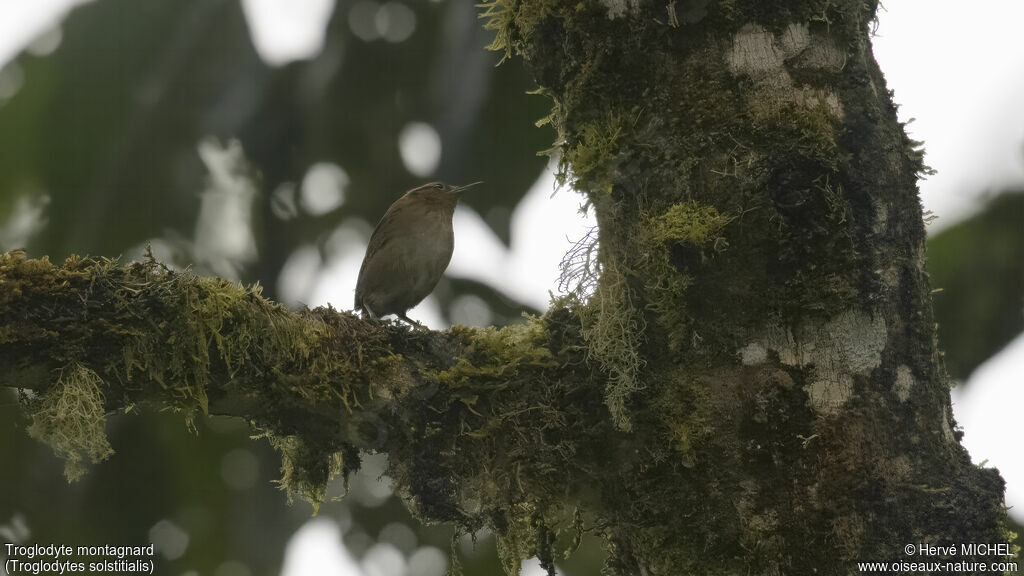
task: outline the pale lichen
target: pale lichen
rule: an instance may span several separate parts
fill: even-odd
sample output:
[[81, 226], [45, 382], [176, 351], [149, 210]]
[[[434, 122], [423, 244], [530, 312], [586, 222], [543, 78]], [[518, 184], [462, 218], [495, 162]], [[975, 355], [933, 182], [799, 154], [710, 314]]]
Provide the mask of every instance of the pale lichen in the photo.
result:
[[905, 402], [909, 399], [914, 387], [916, 383], [912, 371], [908, 366], [902, 364], [897, 367], [896, 376], [893, 388], [900, 402]]
[[[733, 74], [750, 78], [754, 83], [754, 89], [748, 95], [747, 101], [749, 108], [763, 118], [778, 114], [791, 104], [810, 110], [817, 108], [825, 110], [831, 118], [842, 120], [844, 112], [838, 97], [831, 89], [811, 86], [794, 80], [793, 73], [802, 70], [835, 73], [842, 69], [845, 55], [830, 38], [809, 32], [806, 24], [791, 24], [781, 34], [776, 34], [759, 25], [747, 24], [734, 34], [731, 49], [726, 56], [728, 68]], [[800, 115], [792, 115], [796, 120]]]
[[614, 266], [609, 266], [604, 269], [596, 290], [580, 313], [583, 337], [587, 343], [587, 355], [599, 364], [609, 375], [605, 393], [605, 400], [613, 421], [618, 428], [628, 431], [632, 428], [626, 404], [631, 395], [642, 388], [639, 376], [644, 364], [639, 349], [644, 340], [646, 322], [633, 303], [635, 299], [626, 276], [620, 269]]
[[807, 390], [811, 407], [823, 415], [832, 415], [853, 396], [854, 375], [867, 376], [881, 364], [881, 354], [887, 342], [886, 322], [881, 314], [870, 314], [853, 310], [845, 310], [828, 320], [807, 320], [801, 323], [793, 330], [787, 330], [776, 327], [767, 331], [759, 342], [767, 350], [775, 353], [784, 365], [809, 369], [809, 384]]
[[754, 366], [762, 364], [767, 360], [767, 351], [762, 343], [756, 342], [751, 342], [740, 349], [737, 353], [743, 366]]
[[87, 463], [97, 463], [114, 454], [105, 432], [106, 413], [103, 394], [101, 390], [102, 380], [94, 371], [78, 363], [74, 363], [61, 369], [54, 384], [39, 398], [32, 401], [32, 422], [28, 429], [29, 435], [50, 445], [56, 454], [65, 460], [65, 475], [68, 481], [75, 481], [85, 474]]

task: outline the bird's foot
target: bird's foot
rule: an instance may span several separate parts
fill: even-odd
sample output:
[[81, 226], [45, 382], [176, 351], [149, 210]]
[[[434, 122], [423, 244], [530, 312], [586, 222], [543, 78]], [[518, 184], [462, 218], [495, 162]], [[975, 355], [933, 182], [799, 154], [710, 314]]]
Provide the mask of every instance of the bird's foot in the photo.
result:
[[397, 318], [406, 322], [415, 330], [422, 331], [430, 330], [425, 325], [415, 321], [411, 319], [404, 313], [399, 313], [401, 314], [396, 314]]
[[358, 303], [357, 301], [357, 306], [353, 312], [362, 313], [363, 316], [374, 322], [379, 322], [380, 320], [377, 314], [376, 314], [364, 303]]

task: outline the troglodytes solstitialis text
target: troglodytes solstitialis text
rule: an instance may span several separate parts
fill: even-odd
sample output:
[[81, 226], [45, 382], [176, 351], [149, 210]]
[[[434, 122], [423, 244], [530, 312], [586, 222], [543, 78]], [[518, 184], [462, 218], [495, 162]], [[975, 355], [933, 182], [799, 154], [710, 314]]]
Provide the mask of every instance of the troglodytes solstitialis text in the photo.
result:
[[410, 190], [390, 206], [373, 231], [359, 273], [355, 293], [355, 307], [374, 320], [391, 313], [411, 324], [415, 324], [405, 313], [430, 294], [450, 262], [454, 247], [452, 220], [455, 208], [462, 191], [480, 182], [462, 186], [455, 186], [434, 182]]

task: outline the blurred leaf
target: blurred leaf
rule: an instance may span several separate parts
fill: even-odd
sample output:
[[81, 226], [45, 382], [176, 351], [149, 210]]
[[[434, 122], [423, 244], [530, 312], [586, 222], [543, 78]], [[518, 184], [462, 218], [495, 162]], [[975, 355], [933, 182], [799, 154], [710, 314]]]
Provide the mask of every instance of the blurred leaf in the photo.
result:
[[486, 305], [489, 310], [491, 318], [490, 325], [502, 326], [524, 322], [523, 313], [541, 315], [544, 311], [515, 301], [502, 294], [499, 288], [493, 287], [475, 280], [446, 276], [435, 291], [433, 295], [437, 298], [443, 309], [448, 312], [445, 316], [445, 322], [453, 322], [451, 311], [457, 297], [466, 296], [475, 296]]
[[203, 134], [229, 135], [238, 130], [266, 72], [253, 50], [239, 7], [233, 0], [149, 0], [103, 0], [74, 10], [65, 25], [61, 47], [50, 57], [23, 56], [19, 61], [25, 72], [25, 85], [0, 111], [0, 193], [13, 197], [31, 183], [51, 195], [48, 230], [32, 248], [57, 259], [71, 252], [114, 255], [168, 227], [189, 231], [195, 218], [198, 192], [202, 189], [203, 169], [194, 148]]
[[1024, 191], [1003, 192], [993, 199], [982, 212], [931, 237], [928, 242], [928, 271], [931, 276], [933, 288], [942, 290], [933, 296], [935, 314], [939, 327], [939, 343], [945, 354], [945, 364], [952, 377], [963, 380], [980, 364], [997, 352], [1024, 330]]

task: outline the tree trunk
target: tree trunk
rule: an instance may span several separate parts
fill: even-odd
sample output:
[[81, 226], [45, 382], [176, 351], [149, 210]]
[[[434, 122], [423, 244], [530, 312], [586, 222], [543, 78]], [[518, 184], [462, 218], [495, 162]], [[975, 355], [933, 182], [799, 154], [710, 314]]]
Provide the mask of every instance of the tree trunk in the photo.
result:
[[[498, 47], [521, 56], [553, 103], [564, 177], [587, 196], [600, 224], [597, 265], [586, 265], [593, 246], [579, 247], [574, 294], [556, 302], [546, 315], [516, 327], [431, 333], [375, 324], [332, 310], [290, 312], [262, 299], [257, 291], [165, 270], [154, 262], [128, 265], [72, 257], [60, 267], [16, 253], [0, 257], [0, 385], [35, 390], [25, 396], [34, 435], [51, 443], [69, 462], [69, 477], [111, 452], [102, 430], [107, 412], [141, 403], [246, 416], [283, 453], [285, 487], [318, 502], [330, 475], [358, 468], [358, 450], [386, 451], [395, 488], [423, 520], [451, 522], [461, 532], [492, 529], [508, 572], [535, 554], [547, 568], [586, 531], [605, 539], [611, 574], [851, 574], [860, 562], [991, 562], [1000, 558], [960, 546], [1006, 543], [1003, 483], [995, 470], [974, 467], [959, 442], [933, 326], [916, 179], [925, 168], [915, 144], [906, 138], [870, 49], [869, 32], [876, 5], [844, 0], [787, 3], [629, 0], [493, 0], [484, 4]], [[954, 552], [917, 546], [955, 546]]]
[[496, 48], [522, 57], [554, 107], [551, 120], [558, 130], [563, 173], [588, 198], [600, 225], [599, 279], [582, 323], [590, 354], [610, 375], [607, 400], [616, 424], [644, 447], [616, 465], [617, 489], [602, 492], [616, 574], [853, 573], [858, 561], [918, 561], [936, 558], [903, 550], [907, 544], [957, 545], [974, 542], [1004, 542], [1002, 481], [995, 470], [972, 466], [953, 422], [948, 385], [936, 343], [924, 249], [925, 234], [916, 181], [926, 170], [918, 144], [907, 138], [871, 49], [870, 37], [877, 1], [710, 2], [706, 0], [611, 0], [572, 2], [496, 0], [487, 5]]

